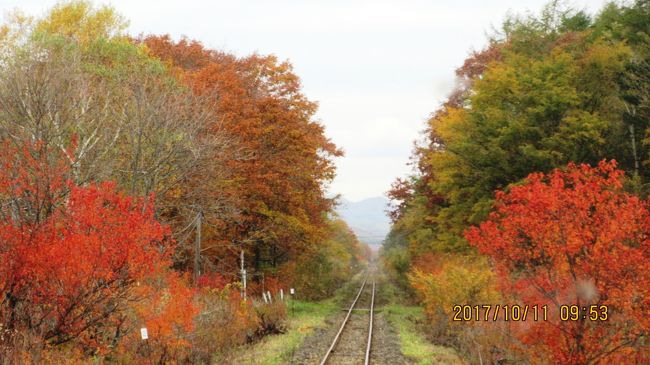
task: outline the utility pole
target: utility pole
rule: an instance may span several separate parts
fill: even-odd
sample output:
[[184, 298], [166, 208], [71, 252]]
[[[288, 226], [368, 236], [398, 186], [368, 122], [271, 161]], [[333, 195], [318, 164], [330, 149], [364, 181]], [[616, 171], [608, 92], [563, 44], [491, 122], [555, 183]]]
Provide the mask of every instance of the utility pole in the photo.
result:
[[194, 282], [196, 283], [198, 279], [201, 274], [200, 267], [201, 241], [202, 219], [202, 214], [203, 213], [199, 212], [196, 218], [196, 228], [195, 226], [196, 232], [195, 243], [194, 266]]
[[634, 160], [634, 176], [638, 178], [639, 168], [639, 162], [637, 157], [637, 153], [635, 137], [635, 133], [634, 124], [629, 124], [629, 130], [631, 138], [631, 143]]
[[247, 286], [247, 280], [245, 266], [244, 253], [243, 248], [240, 253], [241, 270], [242, 280], [242, 296], [244, 300], [245, 302], [247, 298], [246, 288]]

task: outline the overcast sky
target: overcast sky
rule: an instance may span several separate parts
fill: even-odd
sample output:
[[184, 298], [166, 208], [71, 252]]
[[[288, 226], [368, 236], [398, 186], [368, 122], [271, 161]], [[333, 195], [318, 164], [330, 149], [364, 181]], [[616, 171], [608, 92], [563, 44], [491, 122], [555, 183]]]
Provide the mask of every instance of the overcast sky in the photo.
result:
[[[494, 1], [484, 0], [370, 1], [338, 0], [176, 1], [113, 0], [95, 2], [101, 4], [111, 4], [130, 21], [130, 33], [169, 33], [176, 39], [182, 35], [199, 40], [209, 47], [230, 51], [242, 56], [254, 52], [277, 55], [281, 59], [289, 59], [303, 81], [304, 91], [309, 98], [320, 103], [318, 117], [326, 127], [326, 134], [346, 152], [345, 157], [337, 159], [338, 176], [331, 186], [331, 193], [339, 193], [353, 201], [385, 194], [395, 177], [408, 175], [407, 164], [414, 140], [418, 138], [428, 115], [443, 101], [454, 85], [454, 71], [472, 50], [485, 47], [491, 28], [500, 24], [507, 13], [538, 12], [547, 0]], [[0, 10], [5, 11], [19, 8], [29, 14], [40, 15], [57, 2], [50, 0], [0, 0]], [[604, 4], [604, 0], [577, 0], [572, 2], [574, 7], [594, 12]]]

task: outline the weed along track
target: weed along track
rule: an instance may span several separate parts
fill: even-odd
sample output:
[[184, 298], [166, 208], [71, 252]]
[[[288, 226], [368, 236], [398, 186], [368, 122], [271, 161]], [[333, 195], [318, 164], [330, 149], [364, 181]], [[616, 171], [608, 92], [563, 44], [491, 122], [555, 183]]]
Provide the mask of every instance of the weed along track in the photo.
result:
[[320, 365], [333, 364], [361, 364], [368, 365], [370, 362], [370, 356], [372, 348], [372, 342], [374, 315], [375, 291], [375, 275], [374, 268], [370, 268], [344, 318], [338, 331], [334, 337], [328, 349], [321, 360]]

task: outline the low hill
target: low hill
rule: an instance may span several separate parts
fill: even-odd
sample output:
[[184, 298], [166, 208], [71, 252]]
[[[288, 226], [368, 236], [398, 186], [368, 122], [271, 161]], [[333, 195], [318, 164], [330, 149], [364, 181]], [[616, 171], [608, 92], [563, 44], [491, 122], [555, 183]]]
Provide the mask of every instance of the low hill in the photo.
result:
[[385, 211], [389, 202], [388, 198], [382, 197], [373, 197], [356, 202], [352, 202], [342, 197], [337, 212], [347, 223], [361, 241], [373, 245], [380, 245], [390, 229], [390, 221]]

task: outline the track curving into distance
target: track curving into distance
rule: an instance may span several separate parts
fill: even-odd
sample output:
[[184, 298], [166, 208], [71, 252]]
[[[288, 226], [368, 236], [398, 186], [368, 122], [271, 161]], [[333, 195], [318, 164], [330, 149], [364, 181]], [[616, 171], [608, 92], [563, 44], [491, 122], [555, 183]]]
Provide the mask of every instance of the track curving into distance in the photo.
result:
[[[372, 275], [372, 285], [367, 285], [371, 274], [370, 270], [364, 279], [360, 288], [357, 294], [349, 308], [345, 317], [341, 324], [341, 325], [332, 342], [319, 365], [329, 364], [328, 363], [334, 355], [348, 356], [348, 360], [353, 360], [352, 357], [358, 356], [360, 361], [363, 355], [364, 365], [368, 365], [370, 360], [373, 327], [374, 311], [375, 284], [374, 275]], [[366, 346], [363, 354], [356, 355], [344, 352], [340, 354], [336, 353], [336, 351], [340, 344], [340, 341], [347, 328], [349, 321], [355, 310], [362, 312], [368, 313], [368, 325]], [[368, 308], [357, 308], [360, 298], [366, 289], [370, 289], [370, 302]]]

